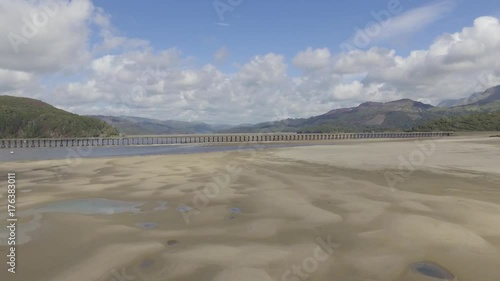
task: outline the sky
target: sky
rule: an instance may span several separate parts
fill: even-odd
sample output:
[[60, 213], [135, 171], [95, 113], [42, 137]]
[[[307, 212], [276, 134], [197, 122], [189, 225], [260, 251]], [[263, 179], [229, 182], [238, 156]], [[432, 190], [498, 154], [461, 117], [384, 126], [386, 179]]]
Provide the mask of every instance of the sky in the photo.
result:
[[159, 0], [0, 0], [0, 83], [0, 94], [40, 99], [64, 110], [87, 115], [130, 115], [165, 120], [197, 121], [235, 125], [318, 115], [336, 108], [356, 106], [367, 101], [383, 102], [408, 98], [435, 105], [443, 100], [461, 98], [500, 84], [500, 3], [494, 0], [436, 0], [432, 1], [402, 0]]

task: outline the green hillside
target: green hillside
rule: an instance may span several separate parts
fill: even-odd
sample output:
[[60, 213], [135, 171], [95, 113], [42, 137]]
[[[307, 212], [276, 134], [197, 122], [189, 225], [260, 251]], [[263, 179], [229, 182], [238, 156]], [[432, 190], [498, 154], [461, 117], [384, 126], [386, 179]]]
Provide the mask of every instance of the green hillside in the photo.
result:
[[70, 113], [56, 108], [42, 101], [28, 98], [7, 96], [0, 96], [0, 138], [48, 138], [71, 137], [93, 137], [118, 135], [118, 131], [114, 128], [106, 123], [95, 118], [85, 117]]
[[500, 112], [483, 112], [479, 113], [475, 113], [467, 115], [445, 117], [434, 120], [429, 121], [415, 128], [416, 131], [500, 131]]

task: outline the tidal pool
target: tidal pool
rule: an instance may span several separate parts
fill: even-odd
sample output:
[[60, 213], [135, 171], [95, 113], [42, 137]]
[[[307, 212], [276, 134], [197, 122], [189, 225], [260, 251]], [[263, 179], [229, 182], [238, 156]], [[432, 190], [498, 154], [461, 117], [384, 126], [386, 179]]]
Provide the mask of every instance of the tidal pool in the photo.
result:
[[192, 208], [188, 206], [184, 206], [184, 205], [183, 206], [179, 206], [175, 209], [178, 211], [181, 212], [190, 212], [188, 211], [192, 210]]
[[[419, 275], [418, 280], [427, 280], [432, 281], [436, 280], [447, 281], [454, 281], [456, 280], [454, 275], [446, 269], [435, 263], [431, 262], [423, 261], [425, 262], [417, 262], [410, 264], [409, 268], [409, 272], [411, 276]], [[403, 279], [406, 280], [408, 279]]]
[[135, 225], [141, 228], [148, 229], [152, 229], [158, 227], [159, 224], [155, 222], [144, 222], [142, 223], [136, 223]]
[[94, 214], [108, 215], [129, 212], [140, 212], [140, 207], [143, 203], [125, 201], [102, 199], [104, 198], [95, 198], [91, 199], [84, 199], [70, 200], [55, 202], [33, 209], [33, 212], [38, 213], [71, 213], [92, 215]]
[[[32, 232], [34, 232], [42, 226], [41, 214], [36, 214], [31, 220], [27, 222], [19, 223], [16, 231], [16, 245], [22, 245], [27, 243], [32, 240]], [[0, 246], [7, 246], [8, 244], [9, 231], [5, 226], [0, 229]]]
[[237, 214], [241, 213], [241, 209], [236, 207], [235, 207], [228, 209], [232, 212], [230, 213]]
[[[144, 203], [131, 202], [125, 201], [111, 200], [100, 198], [93, 199], [89, 199], [69, 200], [50, 203], [43, 206], [26, 210], [19, 212], [19, 217], [35, 216], [28, 222], [20, 223], [17, 235], [18, 240], [17, 243], [21, 245], [31, 241], [31, 237], [27, 234], [35, 231], [41, 227], [41, 222], [42, 214], [47, 213], [70, 213], [90, 215], [108, 215], [127, 212], [140, 212], [139, 207]], [[0, 229], [0, 245], [4, 245], [3, 241], [7, 236], [7, 228], [3, 229]], [[8, 214], [2, 214], [0, 217], [2, 220], [6, 218]]]

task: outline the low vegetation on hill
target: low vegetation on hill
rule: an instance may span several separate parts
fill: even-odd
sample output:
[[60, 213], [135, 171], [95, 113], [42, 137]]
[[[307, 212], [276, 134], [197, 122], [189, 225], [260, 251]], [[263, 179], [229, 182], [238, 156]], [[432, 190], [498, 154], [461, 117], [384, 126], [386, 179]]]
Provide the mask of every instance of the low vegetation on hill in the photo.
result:
[[500, 112], [484, 112], [480, 113], [475, 113], [467, 115], [445, 117], [434, 120], [429, 121], [415, 128], [416, 131], [500, 131]]
[[76, 115], [54, 107], [42, 101], [28, 98], [7, 96], [0, 96], [0, 138], [49, 138], [72, 137], [103, 137], [114, 136], [119, 134], [117, 130], [103, 121], [93, 118]]

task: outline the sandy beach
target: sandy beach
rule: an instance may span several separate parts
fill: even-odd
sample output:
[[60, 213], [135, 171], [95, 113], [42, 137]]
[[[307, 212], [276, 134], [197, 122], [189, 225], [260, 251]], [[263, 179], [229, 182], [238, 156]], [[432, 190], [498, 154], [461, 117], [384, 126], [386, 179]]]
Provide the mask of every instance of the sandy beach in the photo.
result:
[[[19, 221], [16, 274], [7, 273], [5, 263], [8, 248], [4, 229], [0, 234], [0, 252], [3, 265], [0, 280], [75, 281], [164, 281], [168, 280], [263, 281], [271, 280], [388, 281], [411, 281], [407, 272], [409, 264], [420, 261], [434, 262], [453, 273], [459, 281], [500, 281], [500, 139], [483, 135], [467, 135], [439, 139], [401, 140], [334, 141], [312, 146], [176, 155], [83, 159], [69, 163], [65, 160], [0, 163], [1, 172], [16, 172]], [[92, 213], [92, 204], [110, 203], [95, 200], [116, 200], [134, 205], [127, 210]], [[7, 190], [3, 187], [0, 196], [0, 209], [7, 210]], [[71, 202], [79, 202], [82, 210], [71, 211]], [[70, 202], [63, 206], [49, 207], [58, 202]]]

